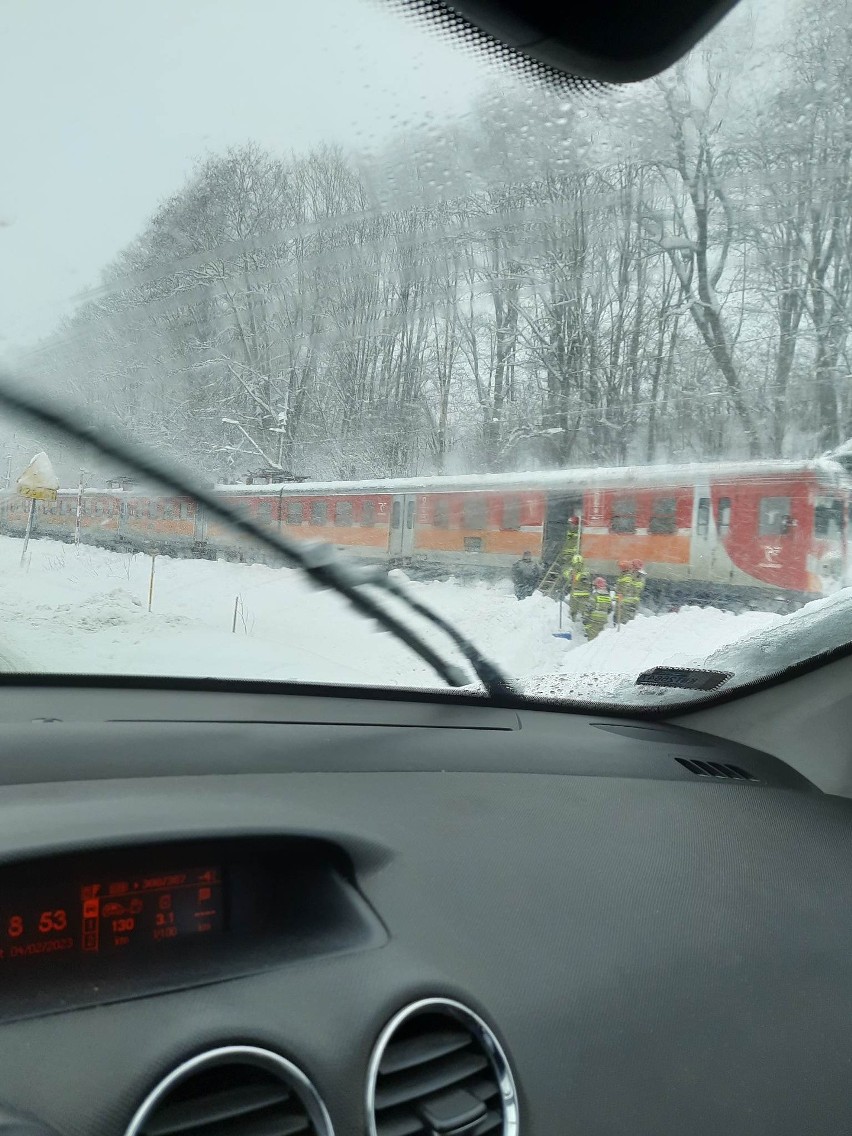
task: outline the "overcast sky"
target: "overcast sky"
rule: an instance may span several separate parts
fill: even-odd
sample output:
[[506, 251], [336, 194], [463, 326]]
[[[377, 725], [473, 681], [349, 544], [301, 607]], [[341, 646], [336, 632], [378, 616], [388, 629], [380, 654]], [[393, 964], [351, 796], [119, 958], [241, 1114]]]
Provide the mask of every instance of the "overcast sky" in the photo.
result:
[[325, 140], [364, 150], [380, 144], [406, 121], [463, 114], [484, 81], [484, 73], [465, 57], [376, 5], [359, 0], [73, 0], [0, 0], [0, 351], [22, 349], [51, 330], [81, 292], [96, 284], [99, 270], [134, 237], [162, 199], [180, 187], [200, 155], [251, 139], [274, 151], [302, 150]]

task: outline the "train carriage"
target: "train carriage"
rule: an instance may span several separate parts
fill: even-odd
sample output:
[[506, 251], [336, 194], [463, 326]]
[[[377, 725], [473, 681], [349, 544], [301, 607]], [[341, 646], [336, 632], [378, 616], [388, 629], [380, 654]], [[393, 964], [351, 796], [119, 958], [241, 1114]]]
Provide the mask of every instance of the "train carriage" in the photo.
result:
[[[563, 546], [569, 519], [576, 514], [582, 522], [582, 550], [594, 572], [614, 576], [620, 561], [638, 559], [646, 566], [649, 601], [766, 603], [768, 595], [788, 607], [834, 590], [845, 579], [848, 487], [846, 471], [830, 461], [746, 463], [580, 471], [346, 483], [347, 494], [373, 494], [379, 486], [386, 489], [391, 503], [381, 541], [359, 549], [347, 533], [303, 529], [306, 536], [329, 539], [354, 551], [371, 552], [384, 543], [382, 559], [428, 575], [438, 572], [477, 576], [501, 575], [527, 548], [547, 564], [555, 560]], [[330, 516], [342, 484], [309, 482], [295, 487], [262, 487], [258, 493], [278, 492], [282, 499], [324, 500]]]
[[[646, 595], [650, 603], [685, 602], [793, 606], [835, 590], [846, 578], [849, 480], [842, 466], [825, 460], [814, 462], [775, 462], [603, 469], [334, 483], [220, 486], [216, 491], [258, 523], [297, 539], [326, 541], [375, 563], [403, 566], [420, 575], [503, 576], [526, 549], [548, 564], [559, 556], [572, 515], [581, 519], [582, 551], [594, 572], [613, 577], [621, 560], [642, 560], [648, 575]], [[81, 540], [110, 547], [139, 548], [179, 555], [261, 559], [260, 549], [211, 518], [191, 500], [131, 489], [61, 491], [56, 502], [38, 508], [37, 533], [72, 539], [79, 503]], [[0, 525], [5, 532], [23, 532], [28, 505], [12, 493], [0, 500]]]

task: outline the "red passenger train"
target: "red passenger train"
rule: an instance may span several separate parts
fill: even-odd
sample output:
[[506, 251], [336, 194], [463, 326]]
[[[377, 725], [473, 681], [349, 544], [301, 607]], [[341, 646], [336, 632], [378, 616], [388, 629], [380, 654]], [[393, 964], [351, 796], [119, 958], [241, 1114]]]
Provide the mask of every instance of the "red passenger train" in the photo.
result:
[[[582, 518], [582, 551], [593, 572], [613, 576], [621, 559], [642, 559], [648, 575], [646, 594], [651, 603], [685, 602], [793, 606], [833, 591], [846, 580], [849, 479], [842, 466], [823, 459], [815, 462], [761, 462], [625, 468], [350, 482], [220, 486], [216, 492], [259, 522], [299, 539], [324, 540], [372, 561], [405, 567], [420, 575], [503, 576], [525, 549], [550, 564], [563, 545], [570, 516]], [[114, 548], [156, 549], [174, 555], [261, 559], [262, 552], [206, 516], [192, 499], [151, 495], [135, 489], [104, 491], [88, 489], [82, 495], [81, 530], [84, 541]], [[61, 491], [55, 504], [39, 505], [37, 533], [69, 540], [75, 529], [77, 492]], [[9, 493], [0, 503], [0, 530], [14, 535], [23, 531], [28, 503]]]

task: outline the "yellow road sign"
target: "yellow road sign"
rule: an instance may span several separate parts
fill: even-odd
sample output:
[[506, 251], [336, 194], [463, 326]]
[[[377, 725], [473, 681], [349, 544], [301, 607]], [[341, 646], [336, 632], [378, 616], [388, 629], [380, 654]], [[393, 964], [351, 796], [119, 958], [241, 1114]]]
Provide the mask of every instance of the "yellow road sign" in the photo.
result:
[[45, 452], [39, 452], [34, 457], [17, 481], [17, 490], [19, 494], [32, 500], [51, 501], [56, 500], [60, 482]]
[[44, 501], [52, 501], [56, 500], [58, 495], [56, 489], [52, 489], [40, 487], [23, 486], [19, 485], [18, 490], [19, 494], [29, 499]]

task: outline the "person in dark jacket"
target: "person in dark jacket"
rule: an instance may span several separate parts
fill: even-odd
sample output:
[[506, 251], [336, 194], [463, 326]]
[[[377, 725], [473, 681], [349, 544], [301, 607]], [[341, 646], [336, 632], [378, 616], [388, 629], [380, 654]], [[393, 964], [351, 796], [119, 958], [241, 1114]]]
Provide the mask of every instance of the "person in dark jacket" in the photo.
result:
[[512, 579], [516, 596], [519, 600], [531, 596], [540, 582], [542, 574], [540, 563], [532, 558], [531, 552], [527, 550], [523, 554], [521, 559], [515, 562], [512, 568]]

